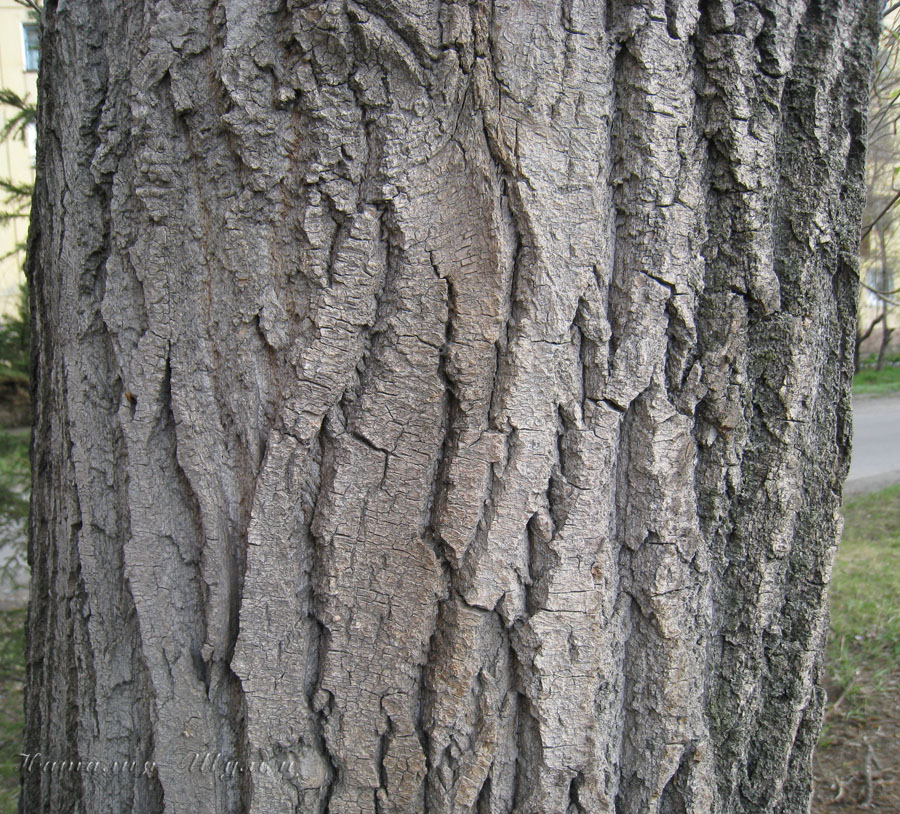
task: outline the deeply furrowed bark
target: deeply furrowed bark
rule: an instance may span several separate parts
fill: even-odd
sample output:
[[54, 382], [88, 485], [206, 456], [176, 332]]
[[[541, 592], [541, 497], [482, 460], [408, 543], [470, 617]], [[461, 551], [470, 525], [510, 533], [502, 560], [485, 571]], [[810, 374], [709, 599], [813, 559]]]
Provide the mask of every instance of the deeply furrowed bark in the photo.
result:
[[47, 2], [42, 50], [39, 173], [29, 260], [36, 336], [34, 467], [25, 752], [84, 765], [24, 772], [22, 811], [612, 814], [806, 811], [823, 698], [819, 680], [829, 578], [847, 464], [867, 87], [877, 27], [876, 2], [621, 2], [196, 0]]

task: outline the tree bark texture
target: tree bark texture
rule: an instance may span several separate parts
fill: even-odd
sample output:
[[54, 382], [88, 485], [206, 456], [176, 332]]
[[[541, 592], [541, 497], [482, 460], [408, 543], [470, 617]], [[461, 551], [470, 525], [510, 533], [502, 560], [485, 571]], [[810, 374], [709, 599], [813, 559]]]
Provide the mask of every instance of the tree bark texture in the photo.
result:
[[[36, 341], [26, 752], [64, 761], [156, 762], [157, 772], [24, 771], [23, 812], [559, 814], [806, 811], [824, 694], [819, 684], [829, 575], [840, 529], [841, 485], [847, 469], [867, 92], [878, 22], [875, 0], [766, 1], [300, 0], [47, 0], [42, 51], [39, 176], [30, 257]], [[236, 763], [234, 771], [200, 771], [192, 758], [209, 753]]]

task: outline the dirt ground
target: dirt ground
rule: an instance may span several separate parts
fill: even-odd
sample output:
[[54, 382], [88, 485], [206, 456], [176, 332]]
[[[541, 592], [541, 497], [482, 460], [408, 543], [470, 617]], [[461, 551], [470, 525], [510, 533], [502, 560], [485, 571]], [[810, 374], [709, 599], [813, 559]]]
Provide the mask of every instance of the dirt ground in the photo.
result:
[[816, 783], [811, 814], [834, 814], [853, 811], [871, 811], [900, 813], [900, 667], [887, 675], [872, 674], [863, 669], [851, 689], [841, 697], [841, 688], [827, 686], [829, 701], [825, 726], [816, 755], [814, 767]]

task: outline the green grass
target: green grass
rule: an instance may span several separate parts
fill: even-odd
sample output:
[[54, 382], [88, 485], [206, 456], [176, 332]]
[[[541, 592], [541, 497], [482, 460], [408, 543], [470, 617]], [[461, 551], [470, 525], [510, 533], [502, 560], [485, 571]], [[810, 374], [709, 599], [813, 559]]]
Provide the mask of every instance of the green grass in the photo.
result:
[[[880, 492], [855, 498], [844, 505], [845, 531], [835, 564], [831, 589], [831, 638], [828, 649], [828, 668], [834, 680], [846, 693], [845, 708], [850, 714], [864, 714], [867, 695], [879, 692], [885, 679], [896, 674], [900, 660], [900, 485]], [[864, 673], [866, 686], [861, 686], [859, 678]]]
[[882, 371], [878, 371], [873, 368], [862, 369], [854, 378], [853, 385], [853, 392], [857, 395], [869, 394], [874, 395], [886, 395], [892, 393], [900, 392], [900, 367], [886, 366]]

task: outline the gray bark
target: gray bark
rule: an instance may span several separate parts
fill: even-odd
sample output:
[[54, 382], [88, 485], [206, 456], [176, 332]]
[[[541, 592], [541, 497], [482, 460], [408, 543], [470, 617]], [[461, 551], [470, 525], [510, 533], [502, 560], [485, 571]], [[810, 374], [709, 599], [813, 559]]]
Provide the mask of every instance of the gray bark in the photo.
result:
[[[24, 771], [23, 812], [257, 812], [545, 814], [806, 811], [824, 694], [819, 682], [829, 580], [848, 454], [867, 91], [878, 21], [875, 0], [566, 2], [361, 0], [48, 1], [42, 50], [39, 174], [30, 255], [36, 362], [26, 752], [66, 761], [155, 761], [158, 772]], [[238, 763], [231, 772], [196, 765], [207, 752]]]

